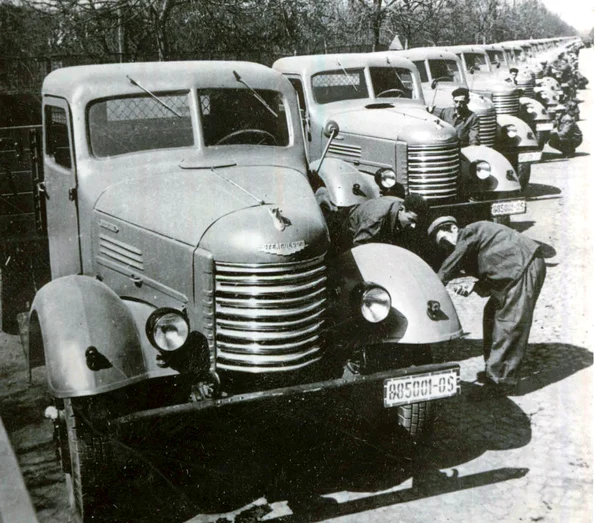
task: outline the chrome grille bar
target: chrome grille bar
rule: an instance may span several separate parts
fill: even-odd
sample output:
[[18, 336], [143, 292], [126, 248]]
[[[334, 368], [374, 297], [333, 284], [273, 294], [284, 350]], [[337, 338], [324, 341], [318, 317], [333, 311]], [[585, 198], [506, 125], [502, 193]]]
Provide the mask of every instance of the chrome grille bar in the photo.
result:
[[323, 328], [326, 305], [326, 270], [323, 257], [313, 259], [291, 263], [255, 265], [216, 263], [215, 283], [217, 368], [230, 371], [249, 373], [284, 372], [310, 365], [322, 357], [320, 334]]
[[479, 117], [480, 123], [480, 130], [479, 135], [481, 144], [489, 147], [493, 147], [496, 141], [497, 125], [497, 116], [495, 111], [488, 114]]
[[457, 143], [439, 145], [408, 146], [408, 186], [411, 193], [419, 194], [430, 200], [441, 200], [457, 196], [457, 180], [460, 167], [459, 148]]
[[517, 114], [519, 110], [519, 94], [515, 92], [507, 95], [498, 94], [494, 93], [492, 100], [498, 114]]

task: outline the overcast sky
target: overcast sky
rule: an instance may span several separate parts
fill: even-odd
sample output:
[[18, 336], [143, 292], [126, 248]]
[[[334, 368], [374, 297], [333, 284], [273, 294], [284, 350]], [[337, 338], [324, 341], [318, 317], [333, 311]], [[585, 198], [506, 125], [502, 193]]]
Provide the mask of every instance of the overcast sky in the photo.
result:
[[592, 28], [594, 23], [595, 0], [542, 0], [546, 7], [551, 11], [558, 14], [565, 21], [573, 26], [580, 31]]

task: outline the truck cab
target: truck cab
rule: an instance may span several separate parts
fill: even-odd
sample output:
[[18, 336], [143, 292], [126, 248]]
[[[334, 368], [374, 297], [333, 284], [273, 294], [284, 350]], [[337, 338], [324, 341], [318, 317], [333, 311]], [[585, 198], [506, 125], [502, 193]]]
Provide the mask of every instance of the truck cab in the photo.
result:
[[[411, 61], [390, 52], [382, 53], [299, 56], [282, 58], [273, 64], [273, 68], [284, 74], [295, 87], [300, 103], [306, 139], [311, 160], [321, 154], [329, 135], [327, 129], [337, 122], [340, 131], [329, 146], [329, 154], [349, 162], [380, 184], [388, 170], [396, 181], [391, 189], [398, 195], [417, 192], [430, 202], [433, 214], [456, 213], [465, 221], [490, 218], [501, 212], [503, 216], [524, 212], [525, 205], [519, 196], [520, 184], [513, 167], [500, 153], [483, 146], [472, 146], [461, 149], [453, 127], [427, 112], [418, 70]], [[489, 169], [489, 173], [483, 173], [483, 166]]]
[[[451, 363], [432, 364], [431, 347], [462, 336], [461, 325], [449, 296], [432, 269], [412, 252], [389, 244], [364, 244], [330, 257], [329, 230], [314, 194], [314, 187], [350, 184], [349, 200], [336, 205], [353, 205], [365, 198], [366, 178], [348, 163], [330, 158], [316, 172], [308, 168], [299, 107], [293, 86], [284, 76], [256, 63], [208, 61], [98, 65], [58, 69], [45, 78], [42, 93], [43, 179], [37, 185], [45, 204], [51, 280], [36, 293], [29, 312], [27, 354], [30, 367], [45, 365], [52, 405], [45, 413], [53, 422], [55, 441], [71, 498], [81, 520], [91, 521], [116, 487], [122, 465], [135, 456], [117, 457], [134, 443], [135, 433], [163, 418], [201, 424], [196, 414], [216, 409], [221, 413], [248, 402], [279, 401], [287, 408], [298, 408], [303, 401], [322, 401], [334, 391], [357, 390], [357, 396], [367, 398], [366, 408], [409, 438], [419, 438], [431, 423], [431, 402], [460, 392], [459, 367]], [[408, 84], [412, 98], [420, 94], [419, 86]]]

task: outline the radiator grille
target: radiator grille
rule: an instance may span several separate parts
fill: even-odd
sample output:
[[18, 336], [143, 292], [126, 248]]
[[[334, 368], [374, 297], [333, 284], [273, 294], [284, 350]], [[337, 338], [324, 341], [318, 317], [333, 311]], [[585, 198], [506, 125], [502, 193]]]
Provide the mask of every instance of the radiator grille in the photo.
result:
[[492, 147], [495, 145], [497, 128], [497, 116], [495, 111], [488, 114], [479, 117], [480, 123], [480, 143], [485, 146]]
[[442, 200], [457, 196], [457, 187], [458, 175], [460, 167], [459, 146], [453, 143], [444, 145], [408, 146], [408, 186], [410, 192], [422, 195], [426, 200]]
[[253, 373], [288, 371], [304, 367], [321, 359], [321, 335], [326, 307], [326, 268], [322, 257], [310, 260], [287, 264], [246, 265], [242, 264], [216, 263], [215, 282], [217, 368], [226, 370]]
[[499, 94], [494, 93], [492, 100], [498, 114], [517, 114], [519, 110], [519, 94], [516, 92], [509, 94], [505, 95]]
[[518, 82], [518, 89], [522, 92], [522, 96], [533, 98], [535, 98], [535, 94], [534, 90], [535, 84], [535, 80], [532, 78], [524, 81]]

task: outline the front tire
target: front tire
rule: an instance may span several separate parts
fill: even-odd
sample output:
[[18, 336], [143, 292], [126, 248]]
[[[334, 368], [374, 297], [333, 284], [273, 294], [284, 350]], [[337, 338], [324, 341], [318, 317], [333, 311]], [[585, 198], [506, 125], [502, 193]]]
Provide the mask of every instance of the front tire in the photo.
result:
[[519, 163], [517, 171], [518, 171], [520, 185], [521, 191], [525, 191], [529, 184], [530, 177], [531, 173], [531, 163], [523, 162]]
[[90, 400], [86, 398], [66, 398], [64, 402], [64, 420], [68, 443], [70, 471], [66, 475], [66, 483], [71, 504], [80, 517], [82, 522], [90, 521], [99, 508], [102, 495], [105, 490], [117, 475], [113, 467], [114, 459], [114, 444], [104, 431], [105, 427], [90, 416]]

